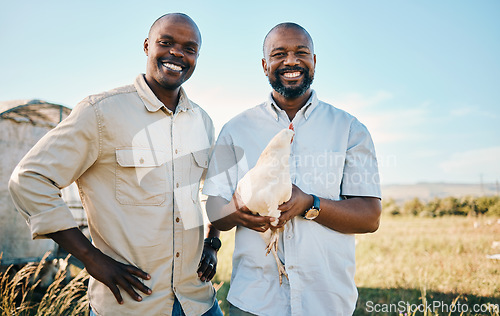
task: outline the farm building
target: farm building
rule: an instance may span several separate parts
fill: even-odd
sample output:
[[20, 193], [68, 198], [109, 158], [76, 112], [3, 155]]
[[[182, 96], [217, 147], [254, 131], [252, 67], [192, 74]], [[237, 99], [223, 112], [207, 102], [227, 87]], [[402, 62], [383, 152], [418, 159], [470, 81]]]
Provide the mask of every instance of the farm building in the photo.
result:
[[[32, 240], [30, 231], [24, 219], [15, 208], [8, 191], [8, 182], [11, 174], [18, 163], [38, 140], [61, 121], [69, 115], [71, 109], [61, 105], [46, 102], [39, 100], [12, 101], [0, 102], [0, 253], [2, 253], [1, 265], [20, 264], [40, 260], [48, 250], [56, 254], [57, 246], [51, 239], [39, 240]], [[71, 186], [63, 190], [63, 196], [70, 207], [78, 224], [83, 226], [87, 223], [75, 183]]]

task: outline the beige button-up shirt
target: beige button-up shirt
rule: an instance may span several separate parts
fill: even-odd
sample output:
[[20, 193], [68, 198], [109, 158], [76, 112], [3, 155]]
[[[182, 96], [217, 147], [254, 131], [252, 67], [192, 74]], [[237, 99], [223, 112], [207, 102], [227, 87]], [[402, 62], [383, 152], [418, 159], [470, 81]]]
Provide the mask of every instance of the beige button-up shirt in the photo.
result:
[[143, 295], [144, 300], [138, 303], [122, 292], [125, 304], [119, 306], [110, 290], [103, 283], [91, 278], [89, 286], [89, 297], [94, 312], [99, 315], [170, 315], [175, 293], [187, 315], [201, 315], [215, 303], [215, 292], [210, 282], [201, 282], [196, 273], [203, 246], [204, 229], [199, 197], [199, 183], [208, 165], [208, 155], [214, 140], [214, 129], [211, 119], [199, 106], [189, 100], [183, 89], [175, 113], [168, 110], [157, 98], [146, 83], [143, 75], [139, 75], [133, 85], [126, 86], [86, 98], [74, 108], [70, 116], [40, 140], [18, 165], [11, 178], [9, 186], [15, 204], [30, 226], [33, 238], [43, 238], [47, 234], [77, 226], [59, 191], [76, 180], [87, 216], [93, 244], [104, 253], [121, 262], [137, 266], [151, 275], [151, 279], [143, 282], [152, 289], [152, 295]]

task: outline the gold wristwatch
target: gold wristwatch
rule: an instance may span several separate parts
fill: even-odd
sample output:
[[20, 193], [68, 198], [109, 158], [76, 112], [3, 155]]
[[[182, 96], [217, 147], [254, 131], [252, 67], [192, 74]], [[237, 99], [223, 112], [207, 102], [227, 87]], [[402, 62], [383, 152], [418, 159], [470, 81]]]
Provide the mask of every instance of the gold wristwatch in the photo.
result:
[[313, 198], [313, 203], [312, 207], [308, 210], [305, 211], [302, 216], [306, 219], [309, 220], [314, 220], [319, 214], [321, 210], [320, 207], [320, 201], [318, 197], [312, 194], [311, 195]]

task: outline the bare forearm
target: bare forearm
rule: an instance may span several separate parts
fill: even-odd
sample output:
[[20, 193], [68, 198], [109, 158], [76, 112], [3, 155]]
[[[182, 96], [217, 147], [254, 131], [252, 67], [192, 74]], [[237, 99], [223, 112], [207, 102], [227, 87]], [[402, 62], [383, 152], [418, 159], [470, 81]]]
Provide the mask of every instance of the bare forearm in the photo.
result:
[[[339, 232], [352, 234], [355, 233], [362, 233], [373, 232], [378, 229], [381, 207], [380, 199], [373, 197], [356, 197], [352, 196], [345, 200], [338, 201], [320, 198], [320, 207], [321, 211], [315, 221], [329, 228]], [[285, 222], [297, 216], [303, 216], [301, 215], [313, 205], [313, 199], [311, 195], [304, 192], [294, 184], [292, 187], [292, 195], [291, 199], [280, 206], [279, 208], [282, 212], [280, 218], [280, 222]]]
[[93, 255], [100, 252], [83, 234], [78, 228], [71, 228], [69, 229], [60, 231], [53, 233], [47, 234], [47, 238], [48, 237], [52, 239], [68, 252], [81, 261], [85, 264], [91, 259]]
[[[234, 203], [228, 201], [220, 197], [214, 197], [210, 196], [207, 200], [206, 206], [207, 210], [210, 214], [220, 214], [218, 217], [222, 216], [222, 214], [229, 214], [225, 216], [212, 221], [212, 225], [219, 231], [226, 231], [231, 229], [238, 224], [234, 215], [236, 208], [234, 207]], [[234, 210], [229, 209], [233, 208]]]
[[209, 223], [208, 225], [207, 238], [215, 237], [219, 237], [220, 235], [220, 230], [216, 228], [213, 224]]
[[104, 254], [90, 243], [90, 241], [76, 228], [71, 228], [46, 235], [55, 241], [62, 247], [81, 261], [90, 275], [107, 286], [111, 291], [115, 297], [118, 303], [122, 304], [124, 302], [119, 287], [130, 295], [135, 301], [142, 301], [142, 297], [135, 291], [137, 289], [148, 295], [152, 293], [150, 289], [141, 282], [138, 278], [148, 280], [152, 277], [145, 272], [134, 266], [121, 263]]
[[367, 233], [374, 232], [378, 229], [379, 225], [381, 210], [381, 206], [380, 199], [369, 197], [353, 197], [345, 200], [335, 201], [320, 198], [321, 212], [315, 221], [329, 228], [343, 233], [347, 233], [351, 234], [356, 233]]
[[219, 230], [226, 231], [231, 229], [236, 226], [243, 226], [259, 232], [263, 232], [269, 228], [270, 222], [275, 220], [274, 218], [266, 216], [262, 216], [254, 214], [241, 202], [236, 202], [237, 198], [233, 196], [230, 202], [220, 197], [209, 196], [206, 205], [207, 211], [210, 215], [213, 226]]
[[218, 230], [222, 231], [226, 231], [230, 230], [234, 227], [237, 226], [233, 217], [234, 216], [229, 215], [225, 217], [220, 219], [213, 222], [213, 224]]

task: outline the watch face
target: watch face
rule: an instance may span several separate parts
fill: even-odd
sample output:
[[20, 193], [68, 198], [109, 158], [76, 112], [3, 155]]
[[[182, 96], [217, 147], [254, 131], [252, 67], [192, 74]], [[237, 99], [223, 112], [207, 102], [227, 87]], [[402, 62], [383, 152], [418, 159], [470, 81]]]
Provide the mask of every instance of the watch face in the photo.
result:
[[319, 210], [314, 208], [312, 208], [308, 211], [307, 212], [304, 217], [307, 219], [311, 220], [316, 218], [319, 214]]
[[217, 250], [219, 250], [221, 246], [221, 242], [219, 238], [213, 238], [211, 242], [212, 243], [212, 247]]

